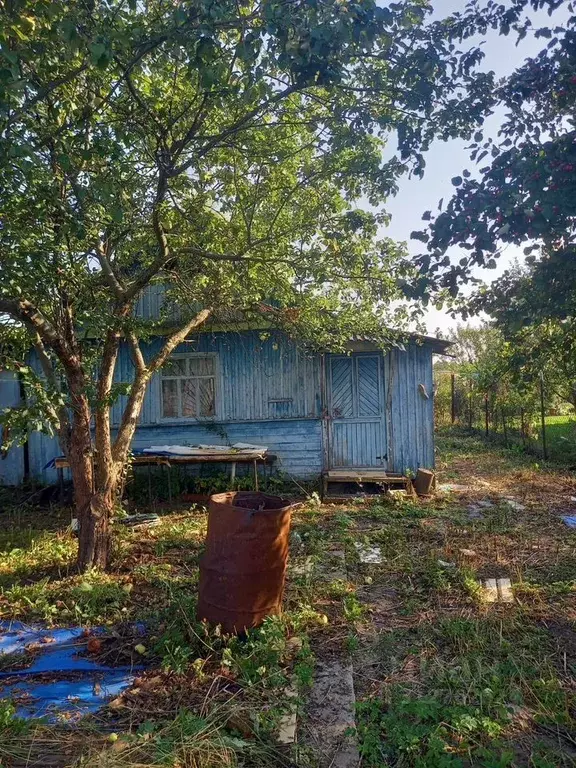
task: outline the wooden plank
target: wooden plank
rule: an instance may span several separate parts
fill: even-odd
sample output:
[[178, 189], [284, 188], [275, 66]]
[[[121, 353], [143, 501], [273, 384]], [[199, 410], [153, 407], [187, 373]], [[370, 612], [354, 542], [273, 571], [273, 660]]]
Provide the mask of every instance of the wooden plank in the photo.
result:
[[361, 470], [357, 471], [349, 470], [335, 470], [324, 473], [324, 478], [328, 483], [333, 482], [381, 482], [385, 484], [395, 484], [410, 485], [410, 479], [400, 475], [389, 474], [381, 470]]
[[384, 469], [364, 468], [329, 470], [323, 474], [330, 479], [338, 478], [344, 476], [360, 475], [361, 476], [376, 476], [391, 479], [408, 479], [406, 476], [399, 473], [394, 473], [386, 472]]
[[[148, 456], [135, 456], [131, 459], [133, 464], [146, 465], [154, 465], [189, 464], [218, 463], [251, 463], [256, 462], [267, 463], [271, 463], [275, 461], [277, 457], [272, 454], [260, 454], [256, 456], [252, 454], [231, 453], [229, 454], [212, 454], [205, 456], [193, 455], [195, 456], [164, 456], [151, 454]], [[68, 461], [64, 458], [57, 458], [55, 461], [55, 468], [60, 469], [69, 467]]]

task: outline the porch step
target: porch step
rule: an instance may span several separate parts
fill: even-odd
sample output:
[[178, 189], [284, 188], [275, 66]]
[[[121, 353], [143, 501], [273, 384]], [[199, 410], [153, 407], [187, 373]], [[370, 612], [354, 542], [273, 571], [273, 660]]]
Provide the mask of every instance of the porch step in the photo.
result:
[[346, 499], [359, 494], [377, 496], [386, 490], [402, 488], [411, 494], [412, 490], [412, 482], [410, 478], [398, 473], [392, 473], [376, 468], [356, 468], [348, 469], [330, 470], [323, 472], [322, 478], [323, 498], [336, 499]]

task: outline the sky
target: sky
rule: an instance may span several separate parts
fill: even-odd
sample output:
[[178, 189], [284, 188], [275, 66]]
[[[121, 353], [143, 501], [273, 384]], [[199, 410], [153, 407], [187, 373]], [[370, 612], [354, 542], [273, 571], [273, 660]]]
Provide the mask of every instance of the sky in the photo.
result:
[[[427, 210], [436, 211], [440, 199], [448, 200], [454, 191], [450, 178], [460, 175], [466, 167], [474, 174], [474, 166], [465, 147], [468, 142], [461, 140], [455, 140], [448, 142], [436, 142], [426, 156], [426, 171], [423, 179], [409, 179], [405, 177], [401, 180], [399, 194], [388, 200], [385, 207], [392, 217], [391, 223], [383, 233], [398, 241], [405, 241], [410, 252], [415, 254], [421, 252], [423, 245], [417, 241], [410, 241], [410, 233], [414, 230], [423, 229], [422, 214]], [[529, 35], [516, 47], [514, 36], [502, 37], [491, 31], [486, 37], [482, 47], [486, 56], [480, 68], [494, 71], [499, 78], [509, 74], [528, 58], [537, 54], [546, 42]], [[497, 269], [477, 271], [476, 275], [489, 282], [501, 275], [514, 259], [523, 260], [523, 249], [509, 246], [497, 263]], [[425, 315], [425, 323], [428, 333], [434, 333], [438, 329], [445, 332], [457, 323], [446, 312], [430, 309]], [[434, 5], [437, 10], [435, 15], [446, 15], [463, 7], [463, 0], [438, 0]], [[486, 122], [485, 133], [495, 139], [505, 111], [499, 110]], [[535, 27], [549, 25], [551, 21], [546, 12], [531, 15]], [[561, 10], [552, 15], [553, 24], [561, 24], [569, 15]], [[479, 37], [471, 42], [479, 42]]]

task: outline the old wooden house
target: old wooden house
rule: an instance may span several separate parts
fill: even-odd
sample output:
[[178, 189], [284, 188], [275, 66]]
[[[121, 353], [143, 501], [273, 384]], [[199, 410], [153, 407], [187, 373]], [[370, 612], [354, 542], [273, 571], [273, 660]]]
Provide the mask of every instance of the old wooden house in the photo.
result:
[[[240, 442], [265, 446], [276, 458], [274, 468], [298, 478], [311, 478], [326, 470], [369, 468], [401, 473], [434, 466], [432, 354], [445, 351], [446, 343], [429, 337], [413, 337], [409, 343], [385, 353], [366, 341], [351, 342], [349, 354], [308, 353], [280, 332], [255, 330], [231, 331], [206, 331], [182, 344], [162, 371], [153, 378], [148, 390], [133, 446], [137, 450], [153, 445], [233, 445]], [[17, 484], [27, 475], [44, 483], [56, 480], [54, 468], [46, 466], [61, 452], [56, 440], [38, 432], [30, 432], [26, 446], [12, 449], [0, 462], [0, 483]], [[8, 375], [0, 376], [0, 408], [17, 405], [21, 396], [18, 382]], [[133, 370], [130, 354], [123, 348], [116, 373], [117, 381], [131, 381]], [[119, 424], [124, 400], [122, 396], [113, 407], [113, 424]], [[145, 352], [151, 356], [160, 343], [158, 338], [149, 344]]]

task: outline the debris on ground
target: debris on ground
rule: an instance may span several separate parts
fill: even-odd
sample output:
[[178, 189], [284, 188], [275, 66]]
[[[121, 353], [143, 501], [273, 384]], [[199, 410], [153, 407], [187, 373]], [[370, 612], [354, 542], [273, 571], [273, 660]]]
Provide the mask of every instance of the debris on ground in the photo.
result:
[[484, 500], [479, 500], [475, 502], [471, 503], [467, 506], [467, 510], [469, 519], [473, 519], [482, 520], [484, 517], [484, 512], [495, 507], [495, 504], [491, 501], [486, 499]]
[[472, 486], [462, 484], [454, 483], [442, 483], [437, 486], [437, 490], [441, 492], [467, 493], [473, 490]]
[[382, 554], [380, 546], [370, 546], [357, 542], [354, 545], [358, 554], [360, 562], [363, 564], [382, 564]]
[[141, 513], [137, 514], [129, 515], [118, 519], [114, 522], [130, 527], [138, 527], [159, 525], [161, 520], [158, 514], [152, 513]]
[[562, 515], [561, 518], [567, 526], [572, 528], [576, 528], [576, 516], [566, 515]]
[[526, 511], [526, 506], [518, 501], [512, 497], [505, 497], [504, 500], [506, 504], [516, 512], [522, 512]]
[[491, 578], [484, 581], [484, 596], [485, 602], [490, 603], [500, 602], [505, 603], [512, 603], [514, 599], [510, 579], [508, 578]]
[[480, 520], [484, 519], [484, 516], [480, 510], [479, 506], [476, 504], [470, 504], [467, 508], [468, 514], [468, 518], [472, 520]]

